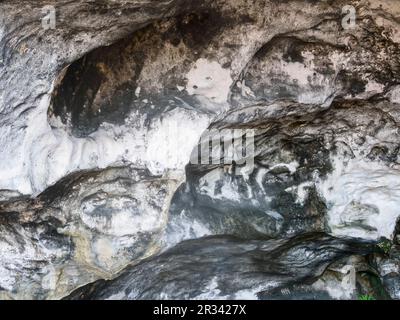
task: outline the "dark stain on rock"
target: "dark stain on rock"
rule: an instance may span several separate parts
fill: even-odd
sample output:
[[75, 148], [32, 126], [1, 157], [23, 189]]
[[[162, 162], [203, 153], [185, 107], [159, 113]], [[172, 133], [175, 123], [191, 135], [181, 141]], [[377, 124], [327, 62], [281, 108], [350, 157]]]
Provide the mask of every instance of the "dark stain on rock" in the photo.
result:
[[212, 39], [222, 32], [226, 28], [234, 22], [232, 18], [224, 15], [220, 12], [215, 10], [205, 11], [206, 12], [195, 13], [175, 18], [176, 23], [164, 34], [164, 39], [169, 41], [172, 44], [176, 46], [182, 41], [186, 46], [195, 50], [199, 50], [208, 46]]
[[73, 128], [73, 133], [79, 136], [89, 134], [97, 129], [99, 121], [95, 114], [99, 112], [93, 108], [93, 101], [101, 85], [105, 80], [105, 76], [96, 66], [88, 55], [75, 62], [71, 65], [62, 81], [62, 85], [56, 89], [54, 96], [53, 94], [52, 109], [55, 116], [59, 116], [63, 123], [67, 123], [69, 115]]
[[143, 66], [136, 61], [142, 61], [140, 52], [135, 52], [134, 56], [129, 56], [129, 45], [132, 40], [128, 38], [123, 40], [112, 46], [98, 48], [70, 65], [54, 90], [50, 107], [49, 114], [60, 118], [63, 123], [70, 125], [72, 134], [77, 137], [85, 137], [96, 131], [102, 123], [106, 122], [116, 124], [123, 124], [126, 117], [131, 109], [132, 103], [135, 98], [136, 80]]
[[291, 63], [297, 62], [302, 63], [304, 62], [304, 59], [302, 55], [302, 50], [304, 46], [304, 42], [300, 40], [296, 39], [293, 38], [293, 40], [288, 47], [286, 52], [284, 53], [282, 57], [284, 61]]
[[366, 91], [366, 86], [367, 82], [363, 80], [360, 79], [357, 75], [353, 74], [352, 73], [345, 70], [341, 70], [338, 74], [337, 79], [337, 81], [341, 82], [346, 90], [346, 91], [350, 93], [353, 97]]

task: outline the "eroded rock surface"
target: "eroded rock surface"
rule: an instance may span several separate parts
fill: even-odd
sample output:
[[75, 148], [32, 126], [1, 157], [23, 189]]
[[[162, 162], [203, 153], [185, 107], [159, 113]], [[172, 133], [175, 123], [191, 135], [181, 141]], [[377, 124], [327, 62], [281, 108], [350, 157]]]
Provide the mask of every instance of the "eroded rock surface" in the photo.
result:
[[374, 246], [370, 244], [338, 239], [320, 234], [310, 234], [287, 240], [262, 240], [245, 241], [233, 238], [221, 237], [202, 238], [194, 240], [185, 241], [155, 258], [151, 258], [133, 267], [128, 268], [116, 279], [109, 281], [101, 281], [80, 289], [73, 293], [68, 299], [251, 299], [255, 299], [261, 291], [265, 295], [268, 291], [300, 282], [313, 282], [324, 272], [328, 265], [342, 258], [353, 255], [366, 255], [374, 252]]
[[[400, 45], [400, 6], [397, 0], [284, 1], [226, 0], [119, 1], [22, 1], [4, 0], [0, 5], [0, 298], [60, 299], [83, 285], [102, 279], [75, 292], [70, 298], [113, 299], [174, 298], [355, 299], [364, 294], [379, 299], [400, 299], [399, 242], [400, 173], [399, 169]], [[201, 137], [210, 130], [254, 132], [254, 139], [253, 168], [234, 163], [219, 154], [214, 164], [193, 162], [193, 156], [202, 144]], [[42, 24], [47, 4], [56, 10], [55, 29], [44, 28]], [[343, 20], [349, 5], [354, 8], [356, 19], [353, 27]]]
[[220, 128], [255, 128], [255, 159], [254, 170], [248, 175], [238, 175], [239, 167], [234, 170], [226, 170], [226, 165], [188, 165], [187, 170], [187, 182], [174, 197], [171, 208], [173, 215], [170, 225], [170, 232], [175, 239], [178, 232], [187, 237], [191, 225], [192, 235], [219, 234], [233, 234], [252, 237], [262, 234], [273, 237], [313, 231], [326, 231], [336, 235], [350, 236], [378, 240], [381, 236], [393, 240], [400, 202], [399, 193], [399, 105], [384, 101], [336, 101], [328, 108], [323, 109], [319, 106], [284, 102], [249, 107], [230, 112], [211, 127]]
[[116, 167], [99, 171], [76, 173], [63, 179], [34, 199], [22, 199], [0, 203], [0, 275], [0, 294], [6, 298], [30, 299], [35, 298], [61, 298], [77, 287], [99, 278], [109, 278], [128, 264], [142, 259], [157, 252], [160, 248], [160, 239], [167, 222], [169, 202], [178, 182], [173, 180], [167, 180], [152, 176], [148, 172], [128, 167]]
[[[358, 95], [364, 97], [383, 92], [397, 82], [398, 64], [397, 6], [391, 1], [376, 1], [372, 4], [367, 1], [321, 1], [317, 4], [309, 1], [205, 1], [199, 1], [99, 2], [60, 2], [56, 7], [59, 16], [56, 29], [44, 30], [41, 26], [41, 2], [26, 2], [25, 7], [14, 9], [12, 2], [2, 2], [3, 12], [24, 11], [15, 22], [12, 13], [4, 17], [1, 47], [3, 52], [1, 99], [2, 120], [0, 144], [3, 150], [0, 169], [3, 177], [0, 188], [18, 190], [23, 193], [39, 193], [71, 171], [107, 166], [122, 158], [155, 171], [182, 169], [182, 162], [170, 158], [188, 159], [188, 151], [215, 115], [236, 105], [246, 104], [249, 97], [251, 102], [287, 97], [306, 103], [329, 103], [334, 96]], [[170, 156], [166, 150], [154, 155], [148, 126], [159, 128], [153, 135], [169, 136], [159, 127], [168, 126], [177, 127], [179, 132], [188, 131], [189, 140], [178, 143], [184, 150]], [[342, 30], [342, 6], [353, 4], [359, 12], [359, 22], [353, 30]], [[70, 123], [65, 129], [58, 121], [47, 120], [53, 87], [57, 88], [53, 106], [54, 113], [61, 117], [61, 122]], [[161, 123], [151, 116], [173, 108], [184, 113]], [[123, 42], [91, 53], [76, 61], [96, 47], [107, 45], [125, 36]], [[176, 17], [151, 23], [167, 15]], [[200, 119], [197, 130], [192, 118]], [[277, 95], [272, 90], [288, 91]], [[143, 27], [138, 33], [127, 35]], [[144, 139], [133, 139], [144, 134]], [[131, 148], [132, 143], [139, 149]], [[148, 148], [140, 148], [144, 143]]]

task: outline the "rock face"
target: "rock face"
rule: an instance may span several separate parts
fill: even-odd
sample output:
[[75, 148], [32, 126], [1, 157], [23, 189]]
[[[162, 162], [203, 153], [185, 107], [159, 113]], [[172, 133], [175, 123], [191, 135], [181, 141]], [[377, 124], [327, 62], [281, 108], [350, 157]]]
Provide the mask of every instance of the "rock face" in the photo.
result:
[[288, 240], [242, 241], [238, 239], [222, 237], [212, 238], [202, 238], [183, 242], [155, 258], [150, 258], [135, 266], [127, 268], [119, 277], [110, 281], [101, 281], [80, 289], [71, 295], [68, 299], [247, 299], [255, 299], [259, 293], [265, 296], [272, 290], [278, 288], [284, 288], [291, 284], [307, 282], [312, 282], [319, 277], [329, 264], [347, 256], [356, 255], [365, 255], [374, 251], [374, 246], [364, 243], [341, 240], [320, 234], [310, 234]]
[[151, 176], [148, 172], [128, 167], [118, 167], [97, 171], [76, 173], [63, 179], [34, 199], [21, 199], [0, 203], [1, 220], [0, 225], [0, 247], [1, 263], [0, 294], [6, 297], [23, 299], [42, 298], [60, 298], [76, 287], [100, 278], [109, 278], [128, 264], [137, 261], [157, 252], [160, 248], [160, 239], [167, 222], [169, 200], [177, 186], [177, 181]]
[[[54, 8], [56, 17], [54, 30], [42, 27], [48, 23], [46, 16], [52, 12], [48, 1], [24, 1], [23, 5], [12, 0], [1, 2], [0, 33], [0, 51], [2, 55], [0, 66], [0, 109], [1, 115], [0, 144], [3, 151], [0, 157], [1, 189], [18, 190], [25, 194], [39, 193], [71, 171], [107, 166], [120, 158], [119, 154], [103, 143], [110, 140], [105, 136], [100, 144], [92, 141], [77, 141], [52, 129], [47, 119], [50, 97], [55, 82], [64, 68], [96, 47], [107, 45], [126, 36], [160, 18], [173, 15], [186, 10], [195, 10], [204, 3], [188, 1], [121, 1], [58, 1]], [[117, 156], [107, 160], [107, 152]], [[103, 158], [103, 164], [93, 158]], [[85, 158], [90, 163], [84, 164]]]
[[381, 237], [393, 239], [397, 220], [399, 216], [398, 171], [399, 132], [397, 124], [400, 120], [397, 105], [382, 101], [365, 102], [359, 101], [332, 103], [330, 107], [322, 110], [319, 106], [281, 103], [248, 107], [231, 113], [211, 126], [219, 128], [255, 128], [255, 162], [253, 172], [247, 177], [228, 172], [221, 166], [190, 165], [187, 169], [188, 182], [175, 197], [173, 208], [179, 224], [182, 210], [193, 224], [198, 223], [218, 234], [262, 234], [274, 237], [278, 235], [290, 235], [313, 231], [328, 231], [335, 235], [352, 236], [377, 240]]
[[75, 1], [4, 1], [0, 2], [0, 213], [0, 299], [56, 299], [68, 296], [73, 299], [141, 299], [248, 298], [271, 299], [357, 299], [361, 294], [380, 299], [400, 298], [399, 254], [400, 160], [400, 5], [397, 0], [283, 1], [269, 0]]

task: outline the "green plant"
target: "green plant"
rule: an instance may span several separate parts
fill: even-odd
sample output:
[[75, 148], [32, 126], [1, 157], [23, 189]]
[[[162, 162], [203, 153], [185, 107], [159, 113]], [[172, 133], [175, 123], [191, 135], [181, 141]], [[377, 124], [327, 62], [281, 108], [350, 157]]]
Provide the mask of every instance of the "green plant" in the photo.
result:
[[383, 241], [379, 243], [378, 242], [378, 247], [386, 254], [388, 254], [390, 252], [392, 245], [392, 243], [388, 240], [384, 240], [386, 241]]
[[375, 298], [371, 295], [365, 294], [367, 295], [360, 295], [358, 298], [358, 300], [375, 300]]

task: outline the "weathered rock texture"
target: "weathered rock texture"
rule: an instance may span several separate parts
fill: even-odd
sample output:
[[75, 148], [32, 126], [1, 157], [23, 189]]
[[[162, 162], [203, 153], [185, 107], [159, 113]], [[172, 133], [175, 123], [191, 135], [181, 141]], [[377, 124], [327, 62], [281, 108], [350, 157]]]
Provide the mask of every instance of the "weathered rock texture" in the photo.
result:
[[[283, 1], [230, 0], [114, 1], [22, 1], [5, 0], [0, 3], [0, 293], [2, 298], [48, 299], [65, 297], [77, 288], [99, 279], [103, 279], [71, 295], [75, 298], [253, 298], [356, 299], [362, 294], [381, 299], [400, 297], [399, 255], [400, 170], [399, 166], [400, 98], [400, 5], [397, 0]], [[254, 171], [218, 155], [220, 163], [200, 164], [190, 162], [206, 130], [254, 130]], [[48, 4], [56, 9], [56, 28], [47, 29], [41, 24]], [[356, 12], [355, 26], [349, 25], [344, 8], [352, 6]], [[159, 280], [157, 271], [165, 272], [167, 277]]]
[[0, 203], [0, 258], [0, 295], [7, 298], [60, 298], [75, 288], [99, 278], [110, 278], [128, 264], [142, 259], [159, 251], [161, 244], [161, 237], [168, 218], [168, 205], [173, 192], [177, 186], [177, 181], [161, 179], [150, 175], [147, 171], [126, 167], [118, 167], [97, 171], [76, 173], [63, 179], [34, 199], [21, 198], [17, 200]]
[[316, 234], [310, 234], [289, 240], [249, 241], [242, 241], [238, 239], [221, 237], [213, 238], [202, 238], [183, 242], [172, 249], [155, 258], [151, 258], [125, 270], [120, 276], [111, 281], [101, 281], [78, 290], [68, 298], [79, 299], [210, 299], [256, 299], [258, 294], [266, 295], [271, 289], [284, 288], [291, 284], [299, 283], [313, 283], [331, 263], [352, 255], [365, 255], [374, 251], [374, 247], [364, 243], [340, 240], [327, 236]]
[[182, 221], [180, 215], [183, 210], [192, 224], [199, 224], [217, 234], [232, 234], [253, 236], [260, 234], [275, 237], [279, 235], [291, 235], [313, 231], [326, 231], [338, 235], [375, 239], [382, 237], [393, 239], [397, 220], [399, 216], [398, 206], [399, 202], [398, 158], [400, 149], [398, 124], [400, 120], [398, 105], [382, 101], [336, 101], [324, 109], [316, 105], [281, 102], [274, 104], [253, 106], [230, 112], [227, 116], [212, 124], [212, 128], [255, 128], [255, 167], [249, 176], [236, 176], [234, 172], [225, 171], [224, 165], [188, 165], [187, 170], [187, 182], [175, 196], [172, 208], [177, 217], [172, 222], [187, 224], [189, 221]]

